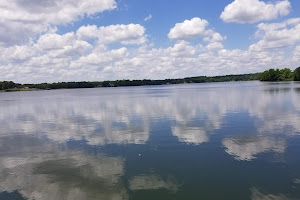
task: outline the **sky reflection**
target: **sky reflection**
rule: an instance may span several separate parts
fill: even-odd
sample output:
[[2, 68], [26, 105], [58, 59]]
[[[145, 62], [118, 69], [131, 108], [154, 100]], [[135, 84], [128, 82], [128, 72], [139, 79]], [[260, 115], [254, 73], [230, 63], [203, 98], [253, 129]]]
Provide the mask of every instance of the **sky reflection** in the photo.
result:
[[[230, 180], [234, 175], [236, 162], [241, 164], [254, 162], [256, 164], [280, 157], [283, 164], [287, 165], [291, 162], [298, 167], [297, 152], [297, 143], [292, 143], [291, 140], [298, 140], [300, 135], [300, 110], [298, 84], [267, 84], [256, 82], [243, 82], [239, 83], [226, 83], [196, 84], [173, 86], [160, 86], [45, 91], [0, 94], [0, 191], [10, 193], [17, 191], [23, 196], [29, 199], [51, 199], [55, 193], [57, 199], [134, 199], [149, 191], [166, 191], [170, 194], [180, 195], [191, 182], [202, 185], [209, 179], [202, 174], [218, 168], [213, 166], [223, 165], [229, 169], [228, 177], [217, 172], [210, 179], [217, 180], [223, 176]], [[255, 179], [251, 185], [246, 185], [248, 193], [250, 188], [251, 194], [250, 199], [286, 199], [290, 195], [267, 194], [253, 187], [259, 181]], [[295, 185], [300, 176], [300, 170], [295, 170], [285, 177], [283, 183], [288, 182]], [[235, 184], [242, 185], [244, 180], [251, 180], [250, 175]], [[284, 169], [274, 166], [273, 173]], [[165, 173], [175, 177], [170, 179]], [[192, 180], [193, 175], [200, 179]], [[77, 147], [71, 149], [70, 143]], [[281, 194], [288, 194], [285, 189]], [[242, 171], [246, 169], [237, 168]]]

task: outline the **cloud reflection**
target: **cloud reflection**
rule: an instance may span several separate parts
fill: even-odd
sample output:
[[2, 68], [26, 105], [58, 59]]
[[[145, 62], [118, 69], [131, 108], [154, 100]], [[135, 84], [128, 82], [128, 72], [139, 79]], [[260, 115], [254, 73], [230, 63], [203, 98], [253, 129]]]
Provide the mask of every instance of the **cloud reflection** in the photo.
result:
[[287, 145], [286, 146], [286, 141], [282, 139], [277, 139], [269, 137], [258, 137], [254, 138], [246, 138], [234, 139], [232, 138], [224, 139], [222, 143], [226, 149], [225, 151], [229, 154], [233, 156], [237, 160], [246, 161], [250, 161], [256, 158], [256, 154], [257, 155], [261, 153], [268, 152], [284, 153], [285, 150]]
[[[253, 125], [257, 130], [255, 141], [240, 143], [238, 148], [235, 142], [228, 141], [237, 139], [226, 136], [224, 142], [228, 153], [232, 155], [240, 155], [231, 149], [247, 148], [254, 148], [253, 153], [245, 153], [245, 159], [250, 159], [260, 152], [264, 152], [272, 147], [263, 147], [262, 143], [269, 144], [266, 140], [272, 141], [277, 140], [277, 134], [286, 137], [291, 137], [300, 133], [300, 111], [299, 96], [293, 88], [298, 88], [292, 84], [266, 84], [255, 82], [245, 82], [243, 83], [230, 83], [196, 84], [176, 86], [143, 87], [133, 88], [108, 88], [94, 89], [23, 93], [22, 96], [1, 96], [1, 100], [6, 104], [0, 104], [0, 135], [6, 135], [11, 133], [33, 135], [50, 139], [59, 143], [65, 143], [70, 140], [84, 140], [91, 145], [122, 144], [144, 144], [148, 142], [150, 137], [150, 123], [165, 120], [171, 121], [171, 129], [173, 136], [177, 137], [179, 142], [198, 145], [209, 141], [210, 135], [218, 130], [222, 131], [229, 124], [224, 124], [229, 114], [247, 113], [254, 121]], [[242, 129], [239, 124], [233, 124], [229, 129]], [[286, 91], [283, 93], [271, 93], [267, 91]]]
[[[24, 136], [17, 136], [10, 138], [1, 138], [0, 143], [1, 152], [0, 161], [0, 191], [12, 192], [17, 190], [22, 196], [31, 200], [58, 199], [79, 199], [96, 199], [119, 200], [127, 199], [128, 196], [125, 188], [121, 181], [121, 177], [124, 173], [124, 163], [121, 157], [111, 157], [104, 155], [90, 156], [78, 151], [63, 150], [59, 146], [45, 143], [40, 140]], [[12, 142], [19, 145], [7, 148], [8, 145], [13, 145]]]
[[172, 127], [172, 131], [173, 135], [178, 137], [179, 141], [184, 142], [190, 144], [198, 145], [209, 141], [209, 139], [205, 131], [205, 130], [199, 128], [189, 127], [185, 127], [175, 126], [177, 127]]
[[251, 200], [291, 200], [290, 198], [283, 194], [265, 194], [261, 192], [256, 188], [252, 188], [251, 191]]
[[[270, 152], [283, 154], [288, 147], [287, 139], [300, 134], [300, 113], [299, 94], [293, 89], [282, 92], [269, 92], [271, 87], [280, 87], [276, 85], [266, 85], [257, 82], [249, 83], [198, 84], [175, 86], [146, 87], [130, 88], [109, 88], [78, 90], [29, 92], [25, 93], [4, 94], [0, 96], [0, 185], [1, 191], [12, 192], [16, 190], [29, 199], [51, 199], [55, 193], [58, 199], [102, 199], [113, 200], [130, 199], [122, 177], [126, 175], [123, 158], [109, 156], [105, 154], [95, 155], [89, 155], [83, 151], [67, 149], [65, 144], [70, 140], [85, 141], [89, 145], [103, 146], [109, 144], [125, 145], [136, 144], [144, 145], [152, 139], [150, 134], [157, 134], [151, 129], [161, 123], [166, 124], [168, 132], [180, 142], [192, 145], [200, 145], [213, 140], [212, 134], [217, 134], [227, 154], [239, 161], [250, 161], [257, 158], [260, 154]], [[142, 174], [129, 177], [129, 189], [133, 191], [164, 189], [175, 193], [179, 187], [176, 181], [154, 174]], [[252, 199], [279, 199], [285, 196], [264, 194], [253, 188], [252, 193]], [[249, 122], [253, 130], [250, 134], [246, 127]], [[239, 119], [241, 115], [247, 115], [251, 120]], [[234, 134], [228, 135], [228, 131], [234, 131]]]
[[170, 178], [169, 178], [165, 180], [162, 178], [156, 175], [148, 175], [144, 174], [146, 175], [141, 175], [133, 177], [129, 182], [129, 188], [132, 190], [153, 190], [164, 189], [168, 190], [172, 192], [177, 192], [179, 186], [175, 181]]

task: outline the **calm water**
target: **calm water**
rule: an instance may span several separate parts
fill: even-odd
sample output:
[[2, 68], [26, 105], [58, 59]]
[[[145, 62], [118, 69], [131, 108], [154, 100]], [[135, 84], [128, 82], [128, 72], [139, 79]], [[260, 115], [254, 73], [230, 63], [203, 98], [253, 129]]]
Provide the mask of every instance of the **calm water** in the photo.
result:
[[300, 83], [282, 83], [238, 82], [236, 83], [219, 83], [159, 86], [83, 89], [4, 93], [0, 93], [0, 199], [71, 200], [92, 199], [115, 200], [194, 200], [202, 199], [229, 200], [273, 200], [300, 199]]

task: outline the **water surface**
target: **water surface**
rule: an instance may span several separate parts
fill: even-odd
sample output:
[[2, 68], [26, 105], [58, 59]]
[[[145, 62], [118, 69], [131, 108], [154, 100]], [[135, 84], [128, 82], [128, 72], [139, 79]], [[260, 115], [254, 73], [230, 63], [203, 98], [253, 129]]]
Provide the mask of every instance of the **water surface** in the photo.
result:
[[0, 199], [28, 199], [32, 200], [59, 199], [70, 200], [92, 199], [115, 200], [187, 200], [209, 199], [224, 200], [239, 200], [300, 199], [300, 84], [295, 82], [279, 83], [236, 82], [232, 83], [218, 83], [114, 88], [103, 88], [0, 93]]

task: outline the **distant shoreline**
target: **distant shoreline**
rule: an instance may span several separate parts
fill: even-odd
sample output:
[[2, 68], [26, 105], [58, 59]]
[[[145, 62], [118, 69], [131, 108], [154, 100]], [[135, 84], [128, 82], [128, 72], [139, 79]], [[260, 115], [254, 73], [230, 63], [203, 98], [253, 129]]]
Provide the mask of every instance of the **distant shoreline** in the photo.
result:
[[[31, 88], [29, 89], [19, 88], [4, 90], [0, 90], [0, 94], [2, 92], [18, 92], [23, 91], [21, 92], [33, 91], [37, 91], [54, 90], [61, 90], [78, 89], [84, 89], [101, 88], [109, 88], [126, 87], [134, 87], [151, 86], [155, 86], [172, 85], [184, 85], [189, 84], [214, 83], [222, 83], [237, 82], [241, 82], [256, 81], [260, 81], [258, 80], [242, 80], [240, 81], [220, 81], [210, 82], [192, 83], [188, 83], [170, 84], [159, 84], [141, 85], [135, 85], [127, 86], [127, 85], [111, 87], [101, 87], [103, 86], [95, 87], [78, 87], [66, 88], [48, 89], [41, 89]], [[282, 81], [285, 82], [291, 82], [289, 81]]]
[[[250, 81], [259, 80], [262, 73], [251, 73], [249, 74], [231, 75], [208, 77], [204, 76], [192, 77], [177, 79], [152, 80], [148, 79], [140, 80], [117, 80], [113, 81], [85, 82], [87, 81], [79, 82], [64, 82], [50, 83], [28, 84], [21, 84], [15, 83], [11, 81], [0, 82], [0, 92], [28, 91], [39, 90], [65, 89], [86, 88], [114, 87], [135, 86], [159, 85], [182, 84], [199, 83], [222, 82]], [[7, 84], [7, 88], [1, 90], [1, 83]]]
[[269, 82], [290, 81], [300, 81], [300, 66], [293, 71], [287, 68], [281, 69], [272, 69], [265, 71], [261, 73], [254, 73], [234, 75], [214, 76], [210, 77], [204, 76], [191, 77], [174, 79], [154, 80], [147, 79], [139, 80], [126, 80], [104, 81], [94, 81], [86, 82], [88, 81], [76, 82], [58, 82], [50, 83], [28, 84], [23, 84], [15, 83], [11, 81], [6, 81], [0, 82], [0, 92], [28, 91], [39, 90], [65, 89], [86, 88], [114, 87], [135, 86], [158, 85], [180, 84], [199, 83], [224, 82], [249, 81], [253, 81], [257, 80]]

